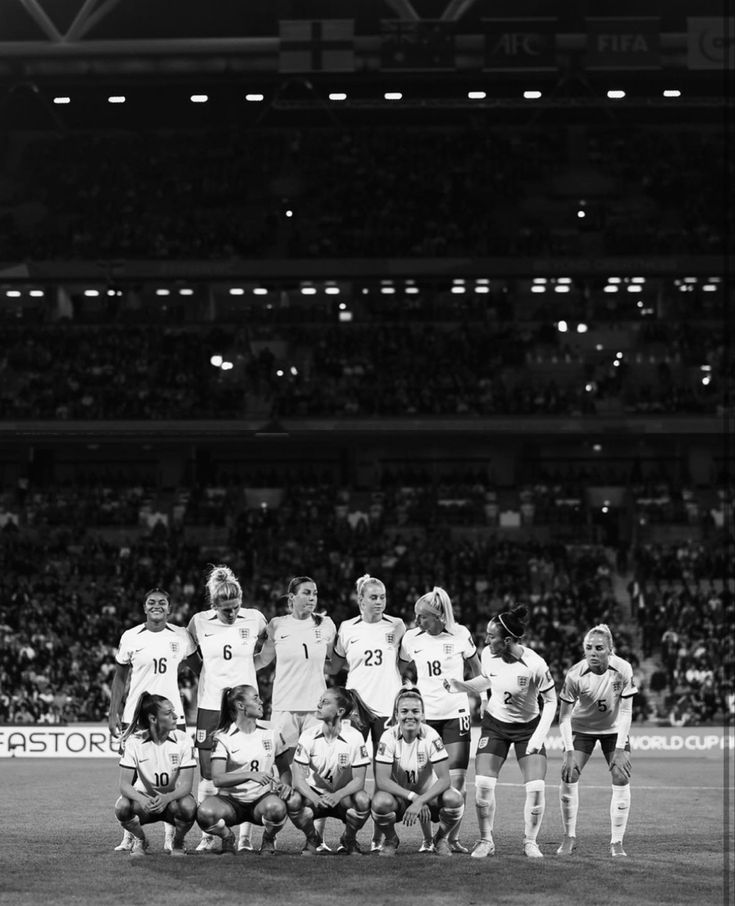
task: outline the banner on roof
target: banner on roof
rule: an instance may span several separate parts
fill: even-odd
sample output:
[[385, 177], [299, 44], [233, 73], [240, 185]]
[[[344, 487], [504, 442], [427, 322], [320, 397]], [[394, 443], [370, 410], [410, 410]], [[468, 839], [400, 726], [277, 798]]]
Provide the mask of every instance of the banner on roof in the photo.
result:
[[660, 20], [656, 17], [601, 17], [587, 19], [586, 59], [585, 70], [643, 70], [657, 69], [661, 67], [661, 51]]
[[354, 19], [327, 19], [325, 20], [280, 20], [279, 25], [279, 71], [284, 72], [346, 72], [355, 70]]
[[398, 70], [455, 69], [454, 47], [454, 23], [434, 20], [406, 21], [404, 20], [381, 20], [381, 70]]
[[728, 69], [732, 71], [735, 67], [735, 17], [687, 17], [687, 64], [689, 69], [697, 70]]
[[493, 18], [483, 19], [485, 38], [485, 50], [484, 69], [495, 71], [550, 71], [556, 69], [556, 32], [557, 18], [538, 18], [517, 19], [503, 18]]

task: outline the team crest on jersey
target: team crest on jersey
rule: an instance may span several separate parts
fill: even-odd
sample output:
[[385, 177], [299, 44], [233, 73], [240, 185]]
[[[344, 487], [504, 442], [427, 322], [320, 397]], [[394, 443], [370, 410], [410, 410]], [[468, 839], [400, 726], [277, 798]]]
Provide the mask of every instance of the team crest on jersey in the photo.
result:
[[298, 743], [295, 754], [294, 758], [295, 757], [303, 757], [304, 753], [303, 745], [299, 744]]
[[395, 636], [394, 632], [388, 632], [390, 633], [386, 633], [385, 638], [387, 646], [388, 645], [393, 645], [395, 641]]
[[180, 643], [177, 641], [170, 641], [170, 649], [172, 654], [177, 655], [180, 650]]
[[453, 655], [454, 651], [454, 644], [447, 644], [443, 645], [443, 655], [449, 656]]
[[340, 753], [338, 756], [338, 766], [342, 768], [349, 766], [350, 760], [348, 753]]
[[202, 729], [197, 729], [196, 738], [197, 742], [204, 742], [206, 738], [206, 730]]
[[315, 638], [317, 642], [321, 641], [322, 637], [321, 631], [318, 627], [314, 629]]
[[248, 628], [240, 628], [239, 631], [239, 637], [243, 640], [247, 640], [250, 636], [250, 629]]
[[620, 691], [622, 687], [622, 683], [620, 682], [614, 682], [613, 685], [613, 689], [616, 693]]
[[271, 753], [273, 750], [273, 744], [271, 740], [267, 738], [263, 738], [262, 743], [264, 749], [266, 753]]
[[518, 678], [518, 682], [519, 686], [523, 688], [528, 686], [528, 677], [526, 676], [519, 676]]
[[180, 762], [180, 757], [178, 753], [172, 753], [170, 756], [170, 762], [172, 766], [177, 766]]
[[417, 761], [419, 765], [425, 764], [427, 759], [426, 753], [422, 752], [418, 752], [420, 753], [417, 753]]

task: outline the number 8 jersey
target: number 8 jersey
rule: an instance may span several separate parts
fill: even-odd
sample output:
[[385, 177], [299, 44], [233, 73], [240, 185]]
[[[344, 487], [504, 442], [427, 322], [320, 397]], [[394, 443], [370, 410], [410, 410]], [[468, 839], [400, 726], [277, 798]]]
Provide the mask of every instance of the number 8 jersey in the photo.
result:
[[[280, 735], [264, 723], [258, 721], [253, 732], [245, 733], [233, 723], [230, 727], [216, 733], [214, 739], [214, 746], [211, 757], [212, 761], [220, 759], [226, 761], [225, 770], [228, 772], [240, 770], [270, 774], [276, 759], [287, 747]], [[233, 798], [241, 802], [254, 802], [271, 791], [270, 787], [265, 786], [254, 780], [245, 780], [236, 786], [224, 788], [217, 793], [221, 796]]]
[[417, 685], [425, 703], [425, 720], [440, 720], [451, 719], [470, 714], [469, 700], [466, 693], [453, 693], [446, 690], [443, 683], [445, 678], [464, 679], [464, 661], [476, 654], [476, 647], [468, 628], [456, 623], [451, 633], [445, 629], [434, 636], [418, 628], [407, 631], [403, 639], [400, 656], [403, 661], [413, 661], [416, 667]]

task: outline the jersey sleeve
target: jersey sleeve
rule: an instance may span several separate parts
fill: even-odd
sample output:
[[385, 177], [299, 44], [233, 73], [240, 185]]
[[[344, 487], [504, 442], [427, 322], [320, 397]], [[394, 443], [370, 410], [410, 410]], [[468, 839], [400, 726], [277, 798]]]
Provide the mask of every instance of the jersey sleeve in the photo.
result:
[[196, 623], [196, 613], [191, 618], [187, 626], [187, 632], [193, 640], [196, 647], [199, 644]]
[[191, 740], [185, 732], [178, 732], [177, 737], [179, 744], [179, 749], [180, 765], [182, 769], [185, 768], [195, 767], [197, 763], [194, 746], [192, 744]]
[[352, 767], [359, 767], [366, 766], [370, 763], [370, 759], [367, 747], [360, 733], [355, 730], [353, 738], [351, 741], [351, 758]]
[[213, 748], [210, 756], [211, 760], [220, 759], [226, 760], [229, 754], [226, 742], [223, 736], [219, 733], [215, 733], [213, 741]]
[[132, 658], [132, 647], [129, 642], [130, 637], [128, 630], [122, 634], [119, 645], [118, 651], [115, 657], [116, 662], [121, 665], [130, 665]]
[[429, 756], [431, 763], [437, 763], [448, 759], [448, 754], [441, 738], [436, 731], [430, 740], [430, 756]]
[[575, 703], [579, 697], [579, 696], [576, 678], [571, 670], [566, 674], [563, 686], [559, 696], [561, 700], [569, 704]]
[[337, 630], [336, 626], [334, 622], [331, 618], [327, 617], [323, 620], [323, 625], [327, 632], [327, 636], [326, 640], [328, 644], [333, 643], [337, 635]]
[[311, 757], [311, 738], [306, 732], [299, 737], [293, 759], [293, 761], [306, 766], [310, 765]]
[[465, 636], [462, 652], [462, 657], [466, 660], [476, 654], [477, 650], [473, 637], [466, 627], [462, 627]]
[[554, 681], [550, 670], [546, 662], [543, 658], [539, 657], [536, 668], [537, 674], [539, 692], [543, 693], [548, 691], [554, 687]]
[[408, 663], [414, 659], [412, 637], [406, 633], [402, 639], [399, 654], [399, 659]]
[[120, 758], [119, 765], [122, 768], [137, 769], [139, 756], [139, 741], [135, 736], [131, 735], [125, 742], [124, 751]]
[[621, 694], [621, 698], [628, 698], [634, 696], [638, 691], [635, 682], [632, 666], [626, 662], [623, 677], [624, 678], [623, 687]]
[[342, 623], [339, 628], [335, 644], [334, 650], [337, 655], [342, 658], [346, 658], [346, 641], [345, 637], [346, 633], [345, 628], [345, 623]]
[[178, 633], [181, 637], [184, 644], [184, 658], [187, 658], [197, 650], [197, 644], [194, 638], [188, 629], [179, 628]]
[[375, 760], [381, 763], [392, 764], [394, 760], [395, 749], [396, 745], [396, 739], [394, 734], [391, 730], [387, 730], [382, 734], [378, 744]]

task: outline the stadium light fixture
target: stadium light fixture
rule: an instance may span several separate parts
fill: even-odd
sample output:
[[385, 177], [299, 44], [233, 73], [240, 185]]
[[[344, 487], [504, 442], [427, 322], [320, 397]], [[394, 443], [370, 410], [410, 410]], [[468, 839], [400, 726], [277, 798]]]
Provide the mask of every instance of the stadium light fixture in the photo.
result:
[[402, 100], [403, 96], [402, 92], [386, 92], [383, 99], [392, 101], [395, 100]]
[[461, 285], [454, 285], [451, 289], [451, 294], [465, 294], [466, 290], [465, 286]]
[[56, 105], [67, 105], [71, 103], [71, 98], [67, 96], [58, 96], [53, 98], [53, 103]]
[[44, 297], [45, 294], [43, 290], [31, 290], [29, 294], [32, 297], [37, 298]]
[[328, 96], [329, 100], [334, 101], [343, 101], [347, 99], [347, 94], [343, 92], [331, 92]]
[[109, 96], [107, 100], [109, 104], [124, 104], [126, 101], [126, 97], [121, 95], [122, 96]]
[[17, 290], [10, 290], [6, 291], [6, 297], [11, 298], [17, 298], [21, 297], [21, 292]]
[[245, 98], [247, 102], [262, 102], [264, 99], [264, 95], [259, 93], [250, 93], [246, 94]]
[[612, 100], [622, 99], [626, 97], [626, 92], [622, 90], [618, 89], [608, 90], [607, 95], [608, 99], [614, 99]]
[[101, 294], [98, 290], [92, 289], [86, 289], [88, 290], [84, 290], [84, 296], [89, 297], [97, 297]]
[[665, 89], [662, 93], [664, 98], [677, 98], [681, 97], [682, 92], [677, 89]]
[[234, 365], [231, 361], [223, 361], [221, 365], [221, 369], [224, 371], [228, 371], [233, 369]]
[[253, 294], [256, 295], [260, 296], [267, 295], [268, 291], [267, 288], [263, 287], [254, 287], [253, 290]]
[[555, 293], [570, 293], [570, 287], [565, 284], [557, 284], [554, 288]]
[[216, 368], [220, 368], [223, 363], [223, 357], [220, 355], [213, 355], [210, 359], [210, 364]]
[[557, 328], [558, 332], [563, 333], [568, 331], [568, 323], [564, 320], [560, 320], [557, 324]]
[[469, 91], [467, 97], [472, 100], [481, 100], [486, 98], [487, 96], [486, 92], [482, 91]]
[[311, 286], [302, 286], [300, 291], [302, 295], [316, 295], [317, 291], [315, 287]]
[[524, 99], [532, 99], [530, 100], [540, 99], [542, 96], [542, 92], [537, 90], [525, 90], [523, 94]]
[[240, 296], [244, 295], [245, 290], [240, 287], [233, 287], [229, 289], [229, 294], [235, 296]]
[[195, 94], [190, 96], [190, 101], [193, 103], [205, 103], [209, 100], [208, 95], [204, 94]]
[[536, 284], [531, 287], [531, 293], [545, 293], [546, 289], [545, 285]]
[[167, 288], [157, 288], [154, 293], [158, 296], [169, 296], [171, 291]]
[[184, 296], [192, 296], [194, 292], [193, 289], [189, 288], [183, 288], [179, 289], [179, 295]]
[[618, 286], [614, 284], [609, 284], [604, 287], [604, 292], [609, 293], [617, 293], [618, 291]]
[[585, 322], [581, 322], [577, 325], [576, 329], [578, 334], [583, 334], [587, 332], [588, 330], [588, 326]]
[[474, 289], [474, 292], [478, 294], [489, 294], [490, 290], [490, 286], [483, 284], [477, 284]]

